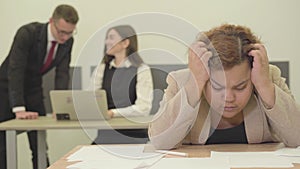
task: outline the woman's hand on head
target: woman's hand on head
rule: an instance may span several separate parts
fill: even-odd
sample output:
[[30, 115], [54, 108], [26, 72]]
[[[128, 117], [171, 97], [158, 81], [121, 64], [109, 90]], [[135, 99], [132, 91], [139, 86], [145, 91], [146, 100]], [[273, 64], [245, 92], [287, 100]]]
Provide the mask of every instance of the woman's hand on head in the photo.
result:
[[269, 77], [269, 62], [266, 49], [263, 44], [254, 44], [253, 46], [254, 50], [253, 48], [248, 54], [251, 56], [253, 56], [253, 67], [251, 71], [251, 78], [252, 82], [256, 88], [257, 89], [264, 88], [267, 84], [271, 84], [272, 82]]
[[272, 81], [269, 76], [269, 62], [266, 49], [265, 48], [262, 44], [255, 44], [253, 45], [254, 49], [249, 52], [248, 54], [253, 57], [253, 67], [251, 71], [251, 80], [262, 99], [264, 104], [266, 108], [271, 108], [274, 106], [275, 102], [275, 87]]
[[198, 84], [201, 83], [205, 84], [208, 80], [209, 79], [208, 66], [208, 61], [212, 54], [207, 48], [207, 46], [204, 42], [198, 41], [196, 42], [195, 42], [190, 46], [188, 54], [188, 66], [190, 70], [193, 74]]

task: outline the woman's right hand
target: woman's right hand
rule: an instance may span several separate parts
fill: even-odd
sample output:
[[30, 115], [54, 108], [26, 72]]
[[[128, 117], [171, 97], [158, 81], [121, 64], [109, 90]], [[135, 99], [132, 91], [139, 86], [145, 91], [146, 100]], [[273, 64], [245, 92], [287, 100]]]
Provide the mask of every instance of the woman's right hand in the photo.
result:
[[198, 84], [198, 85], [203, 86], [205, 85], [209, 78], [208, 67], [208, 61], [211, 56], [212, 56], [212, 52], [210, 51], [208, 51], [207, 46], [204, 42], [200, 41], [196, 41], [198, 42], [195, 42], [190, 46], [188, 54], [188, 66], [190, 70], [193, 74]]

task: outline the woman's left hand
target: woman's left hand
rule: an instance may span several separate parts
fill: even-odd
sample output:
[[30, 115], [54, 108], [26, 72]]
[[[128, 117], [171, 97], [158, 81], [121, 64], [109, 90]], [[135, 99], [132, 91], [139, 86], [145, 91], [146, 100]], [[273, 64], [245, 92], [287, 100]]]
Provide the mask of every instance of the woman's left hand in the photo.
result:
[[266, 49], [263, 44], [254, 44], [252, 50], [247, 54], [253, 57], [253, 67], [251, 71], [251, 80], [255, 87], [258, 92], [262, 98], [267, 107], [273, 107], [275, 100], [275, 92], [274, 85], [272, 81], [269, 76], [269, 62]]
[[269, 62], [267, 54], [265, 47], [261, 44], [254, 44], [253, 46], [254, 50], [253, 48], [248, 54], [253, 57], [253, 67], [251, 73], [251, 78], [252, 82], [255, 86], [257, 89], [262, 88], [267, 84], [271, 83], [270, 79], [269, 78]]

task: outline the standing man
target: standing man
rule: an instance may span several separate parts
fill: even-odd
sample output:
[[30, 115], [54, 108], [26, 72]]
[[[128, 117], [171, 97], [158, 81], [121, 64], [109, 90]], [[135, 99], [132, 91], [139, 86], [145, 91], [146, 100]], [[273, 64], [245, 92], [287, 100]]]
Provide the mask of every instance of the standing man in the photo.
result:
[[[16, 118], [17, 119], [36, 119], [40, 116], [45, 116], [46, 114], [43, 100], [42, 77], [44, 75], [50, 70], [55, 67], [56, 68], [55, 83], [55, 89], [67, 89], [69, 81], [69, 66], [71, 58], [71, 52], [73, 44], [73, 36], [76, 32], [76, 25], [79, 19], [77, 12], [72, 6], [66, 5], [58, 5], [48, 23], [40, 23], [36, 22], [27, 24], [18, 29], [9, 53], [7, 57], [2, 64], [0, 68], [0, 122]], [[27, 133], [32, 154], [32, 160], [34, 169], [37, 168], [37, 131], [31, 131]], [[6, 142], [5, 131], [0, 131], [0, 169], [6, 169]]]

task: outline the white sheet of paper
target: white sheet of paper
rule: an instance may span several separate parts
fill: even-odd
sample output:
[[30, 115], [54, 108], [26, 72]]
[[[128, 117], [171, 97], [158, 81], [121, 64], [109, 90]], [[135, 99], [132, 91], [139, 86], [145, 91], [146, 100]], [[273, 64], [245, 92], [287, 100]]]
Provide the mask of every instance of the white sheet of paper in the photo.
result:
[[296, 147], [298, 148], [285, 148], [279, 149], [275, 151], [275, 154], [279, 156], [284, 157], [290, 161], [292, 163], [300, 163], [300, 147]]
[[[119, 160], [113, 159], [109, 159], [91, 160], [87, 160], [73, 164], [68, 166], [67, 169], [100, 169], [98, 168], [105, 169], [134, 169], [143, 164], [147, 163], [149, 165], [152, 165], [146, 160], [132, 160], [121, 158], [117, 159]], [[145, 165], [142, 165], [143, 166]]]
[[165, 155], [158, 153], [143, 153], [144, 147], [143, 145], [134, 146], [128, 145], [129, 146], [119, 145], [108, 145], [102, 146], [84, 146], [80, 149], [68, 157], [68, 161], [82, 161], [77, 163], [70, 165], [66, 168], [71, 169], [95, 169], [100, 167], [104, 169], [106, 168], [109, 169], [114, 168], [131, 169], [135, 168], [139, 166], [150, 165], [161, 159]]
[[150, 168], [153, 169], [183, 169], [187, 168], [188, 169], [197, 169], [201, 168], [208, 169], [230, 169], [229, 163], [227, 159], [221, 159], [203, 158], [164, 158]]
[[219, 152], [211, 151], [211, 158], [161, 158], [165, 155], [158, 153], [147, 153], [143, 152], [144, 148], [144, 145], [100, 145], [98, 146], [84, 146], [80, 149], [68, 157], [68, 161], [82, 161], [66, 167], [69, 169], [97, 169], [100, 167], [103, 169], [119, 168], [126, 169], [138, 169], [139, 166], [151, 166], [151, 169], [156, 169], [169, 168], [176, 169], [187, 168], [191, 169], [200, 167], [210, 169], [218, 169], [241, 168], [245, 167], [249, 168], [254, 167], [268, 167], [266, 168], [280, 167], [284, 168], [293, 167], [292, 163], [296, 163], [300, 161], [299, 156], [282, 156], [277, 154], [286, 154], [286, 149], [274, 152]]
[[284, 168], [293, 167], [293, 165], [289, 160], [285, 158], [281, 158], [281, 157], [276, 155], [275, 152], [218, 152], [212, 151], [211, 154], [211, 158], [229, 158], [229, 163], [230, 167], [235, 168], [246, 168], [257, 167], [276, 168], [280, 167]]
[[296, 148], [284, 148], [276, 150], [275, 152], [277, 155], [284, 156], [299, 157], [300, 157], [300, 147]]
[[99, 145], [97, 146], [84, 146], [76, 152], [71, 155], [67, 158], [70, 161], [75, 161], [89, 159], [89, 160], [103, 158], [119, 158], [119, 157], [131, 159], [145, 159], [157, 156], [161, 156], [161, 154], [159, 153], [147, 153], [143, 152], [144, 148], [144, 145], [130, 145], [126, 146], [122, 145]]
[[300, 157], [296, 157], [286, 156], [281, 156], [282, 158], [286, 158], [288, 160], [292, 163], [299, 163], [300, 165]]

